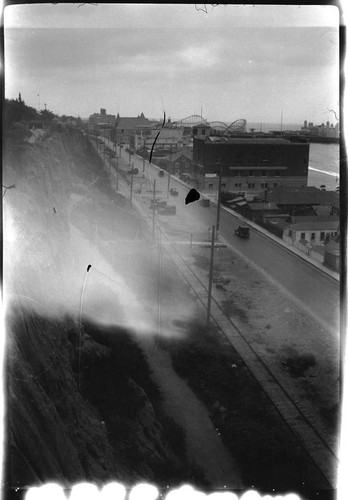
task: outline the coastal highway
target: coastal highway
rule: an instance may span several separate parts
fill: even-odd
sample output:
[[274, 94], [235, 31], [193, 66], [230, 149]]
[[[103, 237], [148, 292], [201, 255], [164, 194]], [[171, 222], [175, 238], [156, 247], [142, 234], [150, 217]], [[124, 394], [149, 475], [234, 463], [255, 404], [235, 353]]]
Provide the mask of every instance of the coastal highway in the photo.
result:
[[[222, 208], [220, 216], [220, 235], [228, 245], [238, 253], [243, 255], [247, 262], [263, 273], [284, 292], [288, 295], [291, 301], [318, 321], [321, 327], [337, 338], [339, 334], [339, 314], [340, 310], [339, 289], [339, 283], [295, 254], [279, 245], [271, 239], [254, 229], [250, 229], [250, 240], [239, 239], [234, 232], [239, 223], [238, 219]], [[175, 187], [180, 194], [176, 197], [170, 197], [171, 202], [175, 203], [177, 210], [176, 221], [184, 231], [186, 226], [188, 234], [192, 231], [192, 227], [205, 227], [208, 235], [208, 228], [216, 224], [217, 207], [213, 204], [209, 207], [202, 207], [198, 202], [185, 205], [185, 198], [189, 188], [171, 176], [170, 187]], [[156, 179], [156, 189], [162, 191], [160, 196], [165, 199], [167, 195], [168, 179], [167, 173], [162, 177], [158, 176], [158, 168], [145, 162], [145, 175], [149, 178]], [[141, 174], [143, 167], [143, 159], [132, 154], [131, 161]], [[122, 158], [128, 162], [129, 154], [122, 148]]]

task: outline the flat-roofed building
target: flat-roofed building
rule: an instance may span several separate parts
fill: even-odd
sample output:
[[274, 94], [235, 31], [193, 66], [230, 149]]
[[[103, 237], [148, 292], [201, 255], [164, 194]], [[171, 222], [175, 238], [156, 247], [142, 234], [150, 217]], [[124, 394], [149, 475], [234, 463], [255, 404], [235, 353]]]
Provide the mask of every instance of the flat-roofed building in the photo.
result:
[[278, 186], [298, 187], [307, 185], [309, 152], [310, 144], [296, 139], [291, 140], [269, 136], [258, 137], [245, 135], [238, 137], [219, 136], [211, 135], [210, 126], [202, 125], [193, 128], [193, 159], [197, 167], [197, 175], [200, 179], [200, 186], [202, 190], [214, 191], [218, 190], [219, 176], [221, 170], [222, 190], [232, 192], [247, 192], [256, 194], [263, 193]]

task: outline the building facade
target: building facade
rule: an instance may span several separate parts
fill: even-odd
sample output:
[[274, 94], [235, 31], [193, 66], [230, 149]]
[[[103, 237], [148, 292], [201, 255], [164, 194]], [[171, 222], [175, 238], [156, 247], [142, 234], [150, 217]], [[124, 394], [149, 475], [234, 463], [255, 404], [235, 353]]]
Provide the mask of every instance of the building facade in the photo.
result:
[[203, 191], [217, 191], [220, 173], [222, 190], [232, 192], [246, 192], [256, 194], [263, 193], [278, 186], [285, 186], [294, 187], [307, 185], [309, 153], [310, 144], [306, 142], [297, 142], [281, 138], [244, 136], [238, 137], [224, 137], [212, 135], [210, 127], [202, 125], [193, 129], [193, 159], [196, 165], [196, 170], [195, 174]]
[[120, 117], [118, 113], [115, 124], [115, 131], [116, 141], [121, 144], [130, 144], [130, 146], [133, 150], [136, 149], [135, 138], [138, 135], [145, 135], [158, 123], [148, 120], [143, 113], [137, 117]]

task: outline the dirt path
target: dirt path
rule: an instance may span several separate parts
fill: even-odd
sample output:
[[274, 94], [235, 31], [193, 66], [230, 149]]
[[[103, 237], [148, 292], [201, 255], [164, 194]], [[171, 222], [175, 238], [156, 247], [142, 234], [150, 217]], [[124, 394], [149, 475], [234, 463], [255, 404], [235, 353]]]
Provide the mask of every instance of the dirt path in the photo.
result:
[[153, 371], [153, 379], [159, 386], [163, 395], [164, 407], [168, 415], [172, 417], [175, 421], [185, 429], [188, 453], [191, 460], [202, 468], [206, 477], [216, 489], [226, 486], [232, 489], [243, 488], [240, 472], [237, 465], [222, 442], [218, 430], [214, 428], [206, 408], [197, 398], [183, 379], [178, 376], [172, 367], [169, 355], [150, 341], [143, 339], [141, 344], [147, 356], [150, 366]]
[[[234, 489], [243, 487], [240, 473], [236, 464], [223, 444], [218, 432], [213, 426], [206, 408], [197, 398], [185, 382], [176, 373], [172, 367], [170, 357], [167, 353], [155, 345], [156, 319], [156, 309], [153, 308], [151, 294], [156, 295], [157, 250], [153, 248], [144, 259], [144, 245], [132, 244], [132, 242], [116, 242], [112, 245], [95, 240], [92, 231], [90, 240], [71, 224], [70, 232], [72, 245], [79, 254], [79, 260], [96, 266], [91, 268], [85, 295], [84, 314], [90, 314], [106, 323], [115, 321], [115, 317], [123, 316], [122, 320], [126, 325], [135, 327], [138, 333], [137, 338], [146, 355], [156, 383], [159, 387], [163, 397], [165, 411], [185, 430], [188, 454], [191, 461], [199, 466], [214, 488], [227, 486]], [[164, 306], [162, 312], [161, 332], [167, 332], [172, 335], [171, 321], [184, 310], [184, 304], [193, 300], [190, 296], [185, 297], [187, 292], [181, 280], [170, 279], [176, 299], [181, 303], [175, 306], [172, 291], [163, 291], [164, 295], [170, 294], [170, 308]], [[98, 275], [99, 269], [112, 279], [134, 290], [134, 294], [130, 293], [123, 299], [116, 291], [113, 283]], [[164, 265], [167, 275], [175, 274], [175, 268], [171, 265], [170, 270]], [[116, 297], [126, 313], [122, 315], [116, 304]], [[82, 279], [85, 271], [81, 268], [79, 273]], [[195, 306], [187, 306], [187, 315], [191, 315], [189, 309]], [[120, 274], [120, 261], [125, 267]], [[88, 213], [86, 208], [85, 216], [87, 220]], [[163, 275], [163, 284], [167, 281]], [[110, 214], [104, 213], [106, 219]], [[143, 328], [136, 328], [142, 324]]]

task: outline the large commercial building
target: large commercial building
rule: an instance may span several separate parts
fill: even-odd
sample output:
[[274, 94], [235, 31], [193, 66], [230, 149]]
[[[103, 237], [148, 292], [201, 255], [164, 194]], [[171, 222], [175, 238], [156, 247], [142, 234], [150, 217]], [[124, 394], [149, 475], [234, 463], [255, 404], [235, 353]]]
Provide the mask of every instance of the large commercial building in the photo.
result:
[[116, 139], [118, 143], [123, 143], [130, 144], [132, 148], [135, 148], [134, 137], [138, 134], [144, 134], [152, 128], [157, 124], [157, 122], [151, 121], [145, 117], [142, 112], [138, 117], [122, 117], [118, 114], [116, 118], [115, 127], [116, 125]]
[[206, 191], [216, 191], [218, 187], [220, 171], [222, 190], [232, 192], [246, 192], [254, 194], [263, 193], [278, 186], [291, 187], [307, 186], [309, 151], [310, 144], [306, 142], [295, 142], [301, 139], [288, 140], [283, 138], [265, 137], [257, 137], [250, 135], [246, 135], [238, 137], [219, 136], [211, 135], [211, 130], [209, 126], [203, 125], [193, 129], [193, 151], [194, 171], [192, 177], [199, 190]]

